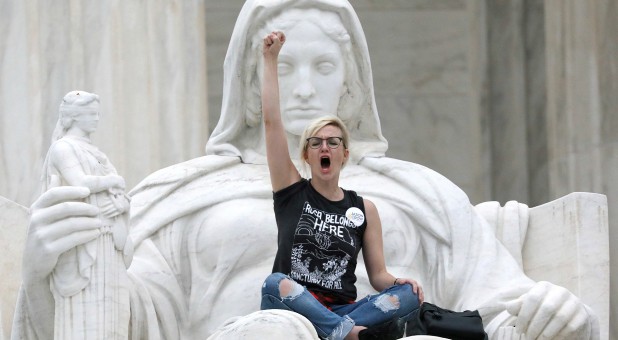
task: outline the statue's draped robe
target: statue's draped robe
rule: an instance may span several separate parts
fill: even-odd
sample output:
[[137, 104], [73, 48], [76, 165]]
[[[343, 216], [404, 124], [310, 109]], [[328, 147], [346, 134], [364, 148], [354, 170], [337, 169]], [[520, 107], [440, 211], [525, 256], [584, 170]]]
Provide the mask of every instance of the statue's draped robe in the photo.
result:
[[[212, 318], [219, 320], [252, 312], [258, 308], [260, 301], [248, 301], [242, 305], [235, 305], [230, 315], [225, 316], [212, 314], [213, 306], [226, 303], [226, 295], [221, 296], [221, 288], [254, 264], [268, 262], [269, 266], [262, 266], [264, 279], [268, 273], [277, 247], [271, 189], [266, 165], [242, 164], [237, 157], [206, 156], [159, 171], [151, 176], [132, 191], [132, 236], [136, 246], [135, 258], [129, 273], [135, 283], [132, 295], [133, 333], [138, 338], [184, 338], [201, 337], [213, 333], [217, 324], [209, 323]], [[419, 279], [423, 284], [427, 300], [454, 310], [479, 309], [487, 324], [500, 314], [496, 321], [502, 323], [506, 317], [503, 303], [521, 296], [535, 284], [525, 276], [514, 259], [495, 237], [488, 224], [476, 212], [465, 194], [456, 186], [438, 173], [419, 165], [387, 158], [365, 158], [357, 165], [349, 165], [342, 173], [342, 185], [375, 202], [384, 221], [394, 221], [392, 225], [385, 225], [385, 244], [398, 244], [398, 250], [385, 248], [387, 265], [400, 275]], [[248, 214], [259, 220], [259, 215], [272, 216], [273, 225], [252, 224], [250, 219], [243, 225], [230, 226], [206, 213], [214, 207], [234, 200], [236, 210], [229, 210], [230, 214]], [[213, 266], [202, 266], [199, 248], [217, 248]], [[271, 239], [240, 242], [237, 234], [260, 236], [260, 230], [273, 231], [267, 234]], [[254, 210], [251, 205], [264, 200], [272, 209]], [[212, 244], [198, 244], [208, 238], [197, 235], [204, 232], [212, 234]], [[246, 285], [255, 291], [254, 300], [258, 299], [260, 282]]]
[[[94, 240], [61, 254], [50, 278], [50, 288], [55, 298], [55, 338], [60, 339], [123, 339], [128, 335], [129, 306], [129, 291], [123, 252], [127, 231], [127, 213], [115, 210], [107, 216], [100, 216], [103, 226], [102, 234]], [[78, 166], [84, 175], [100, 176], [117, 175], [116, 170], [105, 154], [89, 142], [79, 138], [65, 136], [52, 144], [44, 165], [44, 192], [53, 186], [69, 185], [49, 159], [58, 143], [63, 143], [72, 151], [73, 157], [80, 164], [62, 164], [62, 166]], [[104, 191], [88, 196], [85, 201], [102, 209], [106, 205], [113, 205], [111, 193]], [[55, 154], [56, 158], [63, 155]]]

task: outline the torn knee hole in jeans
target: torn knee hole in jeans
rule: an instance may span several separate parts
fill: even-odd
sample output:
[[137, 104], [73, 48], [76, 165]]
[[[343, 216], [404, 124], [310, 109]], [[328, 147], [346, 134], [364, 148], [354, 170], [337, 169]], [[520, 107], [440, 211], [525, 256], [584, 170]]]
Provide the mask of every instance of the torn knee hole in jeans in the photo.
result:
[[400, 305], [398, 297], [393, 295], [382, 295], [375, 300], [374, 305], [383, 312], [387, 312], [398, 309]]
[[282, 299], [293, 299], [297, 297], [303, 293], [304, 289], [302, 286], [295, 282], [287, 279], [283, 279], [279, 284], [280, 295]]

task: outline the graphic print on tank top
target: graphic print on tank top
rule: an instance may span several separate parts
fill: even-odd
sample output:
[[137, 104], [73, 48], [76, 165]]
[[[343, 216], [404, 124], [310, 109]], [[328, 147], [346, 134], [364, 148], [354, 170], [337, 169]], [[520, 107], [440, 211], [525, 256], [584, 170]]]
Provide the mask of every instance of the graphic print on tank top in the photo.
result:
[[318, 285], [327, 289], [342, 290], [341, 278], [347, 270], [349, 261], [355, 254], [356, 249], [355, 226], [345, 215], [330, 213], [314, 208], [307, 202], [305, 202], [301, 216], [295, 231], [294, 242], [292, 250], [291, 278]]

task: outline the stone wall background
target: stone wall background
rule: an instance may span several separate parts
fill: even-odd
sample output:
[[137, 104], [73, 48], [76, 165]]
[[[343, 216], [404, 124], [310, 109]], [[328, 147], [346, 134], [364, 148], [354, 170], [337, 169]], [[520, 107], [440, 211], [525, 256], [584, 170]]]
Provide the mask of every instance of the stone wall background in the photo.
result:
[[41, 191], [39, 179], [43, 162], [58, 116], [58, 107], [64, 95], [73, 90], [83, 90], [100, 95], [102, 115], [98, 130], [93, 135], [93, 142], [107, 155], [131, 188], [148, 174], [165, 166], [201, 155], [208, 136], [207, 127], [205, 5], [202, 0], [184, 0], [129, 2], [115, 0], [98, 2], [74, 0], [47, 1], [43, 0], [0, 0], [0, 194], [27, 207]]
[[[364, 27], [372, 59], [376, 97], [384, 134], [389, 141], [389, 156], [423, 164], [444, 174], [467, 192], [472, 202], [517, 200], [533, 207], [574, 191], [591, 191], [608, 195], [611, 245], [618, 241], [618, 219], [613, 211], [618, 194], [618, 3], [613, 0], [352, 0]], [[81, 89], [100, 94], [105, 112], [94, 140], [126, 178], [129, 189], [158, 168], [202, 155], [207, 136], [217, 123], [221, 102], [223, 62], [232, 29], [243, 0], [204, 0], [128, 3], [115, 0], [86, 6], [79, 0], [66, 0], [53, 2], [0, 0], [0, 194], [27, 207], [38, 193], [40, 169], [57, 116], [58, 101], [70, 90]], [[618, 261], [612, 261], [612, 292], [618, 292]], [[618, 314], [612, 315], [610, 334], [618, 334]], [[618, 259], [618, 250], [611, 246], [613, 259]]]

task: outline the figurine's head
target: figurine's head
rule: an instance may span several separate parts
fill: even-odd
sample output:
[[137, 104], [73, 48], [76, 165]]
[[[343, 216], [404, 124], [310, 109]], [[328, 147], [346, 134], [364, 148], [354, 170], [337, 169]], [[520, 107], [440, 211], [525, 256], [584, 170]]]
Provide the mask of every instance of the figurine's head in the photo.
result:
[[64, 136], [70, 128], [76, 126], [90, 134], [96, 130], [100, 116], [100, 105], [99, 96], [95, 94], [82, 91], [71, 91], [64, 96], [59, 108], [59, 117], [57, 125], [52, 138], [52, 142]]

